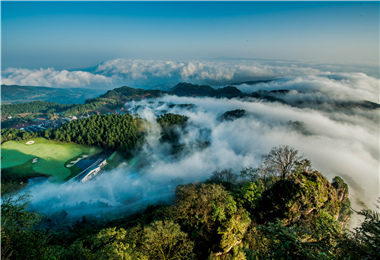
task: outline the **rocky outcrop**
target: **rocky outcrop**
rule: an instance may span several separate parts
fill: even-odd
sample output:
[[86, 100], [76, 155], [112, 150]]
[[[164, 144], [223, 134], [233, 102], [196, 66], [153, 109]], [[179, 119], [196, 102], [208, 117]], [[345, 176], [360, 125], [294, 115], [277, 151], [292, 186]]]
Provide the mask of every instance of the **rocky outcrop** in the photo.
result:
[[347, 221], [347, 214], [348, 188], [342, 179], [337, 179], [332, 185], [320, 172], [315, 171], [311, 172], [299, 172], [290, 176], [285, 180], [278, 181], [269, 189], [263, 193], [261, 202], [258, 208], [260, 212], [258, 222], [261, 223], [272, 222], [277, 218], [287, 225], [296, 223], [300, 221], [310, 220], [318, 216], [322, 211], [327, 213], [332, 216], [335, 220]]

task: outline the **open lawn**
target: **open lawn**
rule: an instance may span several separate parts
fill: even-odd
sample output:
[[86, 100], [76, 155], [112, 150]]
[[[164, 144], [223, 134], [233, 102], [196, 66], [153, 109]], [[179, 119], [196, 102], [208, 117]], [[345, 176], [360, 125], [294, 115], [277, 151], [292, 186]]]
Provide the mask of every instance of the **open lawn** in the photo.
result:
[[[34, 138], [30, 140], [16, 141], [10, 141], [6, 142], [1, 145], [1, 169], [9, 168], [8, 171], [12, 172], [12, 168], [16, 172], [14, 173], [27, 175], [33, 173], [40, 173], [46, 175], [54, 176], [58, 180], [63, 180], [70, 176], [74, 171], [78, 171], [77, 167], [73, 167], [69, 168], [65, 167], [70, 160], [78, 158], [81, 155], [89, 155], [89, 156], [102, 151], [102, 148], [90, 147], [74, 144], [51, 141], [44, 138]], [[34, 144], [25, 144], [29, 141], [34, 141]], [[33, 159], [38, 158], [38, 161]]]

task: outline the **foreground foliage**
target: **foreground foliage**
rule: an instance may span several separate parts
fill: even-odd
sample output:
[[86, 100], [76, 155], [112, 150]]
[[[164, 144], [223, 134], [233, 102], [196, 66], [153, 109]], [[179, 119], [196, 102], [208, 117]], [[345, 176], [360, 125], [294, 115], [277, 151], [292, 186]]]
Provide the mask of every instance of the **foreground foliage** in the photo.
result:
[[[75, 224], [51, 226], [49, 232], [44, 229], [47, 220], [40, 215], [26, 211], [27, 205], [27, 196], [14, 197], [16, 191], [5, 186], [2, 209], [2, 259], [240, 259], [379, 259], [380, 213], [364, 210], [357, 213], [366, 217], [362, 225], [352, 231], [346, 231], [345, 226], [350, 217], [350, 207], [347, 184], [339, 177], [334, 178], [331, 184], [319, 172], [310, 169], [310, 162], [308, 166], [309, 171], [304, 171], [305, 167], [295, 167], [283, 178], [282, 173], [272, 178], [264, 185], [263, 176], [259, 169], [244, 168], [239, 177], [230, 170], [215, 171], [207, 182], [184, 185], [176, 187], [174, 204], [149, 206], [144, 213], [103, 222], [95, 218], [85, 217]], [[66, 217], [67, 213], [61, 212], [59, 216]]]

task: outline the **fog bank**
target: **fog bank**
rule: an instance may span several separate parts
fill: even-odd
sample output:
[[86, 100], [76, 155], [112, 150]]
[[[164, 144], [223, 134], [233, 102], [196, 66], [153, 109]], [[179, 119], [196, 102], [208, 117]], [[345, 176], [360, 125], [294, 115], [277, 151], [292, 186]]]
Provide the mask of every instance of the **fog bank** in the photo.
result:
[[[213, 171], [230, 168], [237, 174], [244, 167], [257, 167], [261, 162], [261, 155], [267, 153], [273, 146], [288, 145], [297, 149], [307, 158], [311, 160], [313, 168], [319, 171], [331, 181], [333, 177], [340, 176], [348, 183], [353, 208], [359, 210], [364, 204], [373, 209], [373, 204], [379, 196], [379, 109], [367, 109], [355, 106], [349, 106], [338, 109], [326, 109], [332, 102], [349, 101], [357, 102], [366, 101], [378, 102], [377, 89], [378, 80], [362, 74], [336, 74], [328, 77], [316, 76], [294, 77], [262, 84], [237, 86], [243, 91], [248, 92], [262, 90], [286, 89], [291, 91], [281, 97], [288, 102], [267, 102], [256, 98], [233, 99], [224, 99], [166, 96], [157, 99], [128, 102], [125, 106], [133, 113], [137, 113], [149, 122], [148, 136], [141, 152], [131, 160], [108, 172], [103, 172], [93, 180], [72, 186], [68, 191], [48, 182], [30, 187], [33, 205], [41, 211], [46, 211], [74, 206], [82, 201], [95, 204], [99, 201], [115, 208], [127, 210], [138, 204], [145, 205], [161, 199], [170, 199], [177, 184], [203, 181], [210, 177]], [[156, 116], [164, 113], [175, 113], [189, 117], [188, 123], [180, 136], [179, 143], [184, 147], [180, 153], [173, 155], [169, 143], [160, 143], [161, 129], [155, 120]], [[233, 120], [220, 120], [222, 113], [241, 108], [246, 111], [244, 116]], [[293, 101], [307, 99], [325, 101], [321, 103], [306, 102], [302, 108], [292, 104]], [[107, 207], [99, 208], [95, 205], [87, 211], [95, 214]], [[177, 106], [180, 104], [193, 104], [193, 106]], [[207, 146], [200, 145], [207, 142]]]

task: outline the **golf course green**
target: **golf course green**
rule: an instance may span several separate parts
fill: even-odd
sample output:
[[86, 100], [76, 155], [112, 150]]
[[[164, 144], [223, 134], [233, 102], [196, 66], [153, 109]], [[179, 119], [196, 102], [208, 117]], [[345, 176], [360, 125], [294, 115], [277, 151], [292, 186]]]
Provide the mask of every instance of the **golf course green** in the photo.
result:
[[69, 161], [77, 158], [82, 155], [86, 155], [90, 156], [102, 151], [102, 148], [84, 146], [76, 144], [59, 142], [48, 140], [44, 138], [32, 138], [34, 139], [19, 141], [10, 141], [6, 142], [1, 145], [1, 169], [9, 168], [9, 171], [16, 173], [19, 175], [27, 175], [33, 173], [39, 173], [45, 175], [54, 176], [58, 180], [63, 180], [71, 175], [75, 167], [70, 168], [65, 167]]

